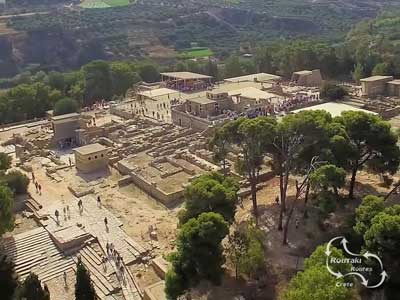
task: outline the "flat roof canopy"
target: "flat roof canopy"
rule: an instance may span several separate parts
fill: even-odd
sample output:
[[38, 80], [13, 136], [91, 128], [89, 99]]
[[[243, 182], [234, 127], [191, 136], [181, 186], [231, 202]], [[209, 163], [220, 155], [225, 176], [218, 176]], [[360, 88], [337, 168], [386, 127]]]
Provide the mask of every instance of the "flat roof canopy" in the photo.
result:
[[71, 118], [76, 118], [80, 116], [80, 114], [78, 113], [68, 113], [70, 114], [66, 114], [55, 116], [54, 115], [51, 119], [54, 121], [55, 121]]
[[93, 153], [97, 153], [108, 149], [104, 146], [98, 143], [94, 143], [96, 144], [91, 144], [87, 145], [77, 148], [73, 149], [74, 151], [75, 152], [81, 155], [88, 155]]
[[262, 99], [268, 99], [277, 97], [278, 98], [280, 96], [267, 92], [266, 92], [257, 88], [251, 87], [247, 87], [241, 89], [235, 90], [228, 92], [229, 96], [240, 96], [251, 99], [257, 99], [255, 100]]
[[179, 80], [192, 80], [209, 79], [213, 78], [211, 76], [200, 74], [189, 72], [167, 72], [165, 73], [159, 73], [163, 76], [170, 77]]
[[396, 85], [400, 85], [400, 79], [396, 79], [396, 80], [389, 81], [388, 84]]
[[376, 75], [378, 76], [373, 76], [366, 78], [360, 79], [361, 82], [371, 82], [383, 80], [387, 80], [389, 81], [393, 80], [393, 76], [386, 76]]
[[253, 74], [242, 76], [224, 79], [225, 82], [245, 82], [247, 81], [254, 82], [255, 80], [260, 81], [270, 81], [279, 80], [282, 78], [281, 77], [276, 75], [265, 73], [255, 73], [257, 74]]

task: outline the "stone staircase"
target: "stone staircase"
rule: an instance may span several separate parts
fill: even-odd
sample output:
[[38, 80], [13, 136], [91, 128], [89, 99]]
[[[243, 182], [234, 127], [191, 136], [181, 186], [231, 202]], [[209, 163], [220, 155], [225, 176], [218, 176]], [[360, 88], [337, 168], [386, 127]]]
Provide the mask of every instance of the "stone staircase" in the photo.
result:
[[[84, 264], [90, 274], [97, 297], [102, 300], [111, 299], [112, 295], [120, 289], [119, 285], [117, 281], [113, 275], [115, 271], [112, 265], [108, 262], [103, 265], [101, 257], [91, 246], [86, 246], [79, 251], [79, 255], [83, 264]], [[75, 262], [79, 258], [75, 257]], [[73, 268], [76, 270], [76, 267]]]
[[13, 261], [15, 265], [15, 269], [21, 280], [23, 280], [32, 272], [38, 275], [39, 279], [44, 282], [59, 276], [70, 269], [74, 266], [74, 261], [69, 257], [64, 256], [57, 248], [47, 232], [44, 228], [37, 228], [4, 240], [4, 248], [7, 254]]

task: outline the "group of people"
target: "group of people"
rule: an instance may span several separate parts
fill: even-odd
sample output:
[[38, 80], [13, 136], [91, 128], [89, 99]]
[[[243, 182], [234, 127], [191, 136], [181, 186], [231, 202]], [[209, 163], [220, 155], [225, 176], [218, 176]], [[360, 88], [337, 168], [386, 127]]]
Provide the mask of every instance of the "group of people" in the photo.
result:
[[31, 175], [32, 181], [34, 183], [36, 190], [36, 194], [37, 192], [40, 196], [42, 193], [42, 188], [41, 183], [40, 185], [36, 179], [34, 172], [32, 171]]
[[119, 271], [121, 276], [121, 279], [124, 279], [125, 272], [124, 268], [124, 263], [123, 258], [115, 248], [113, 244], [114, 243], [108, 243], [107, 241], [106, 246], [107, 258], [104, 258], [104, 262], [106, 262], [108, 258], [113, 260], [115, 263], [115, 265]]
[[[70, 215], [69, 205], [68, 205], [64, 207], [63, 206], [63, 210], [64, 220], [70, 219], [71, 218]], [[56, 221], [58, 225], [60, 225], [59, 218], [60, 214], [57, 208], [55, 211], [55, 213]]]
[[208, 88], [211, 84], [207, 82], [201, 81], [196, 81], [189, 85], [184, 83], [183, 81], [167, 81], [166, 83], [166, 87], [184, 92], [192, 92], [204, 90], [208, 89]]

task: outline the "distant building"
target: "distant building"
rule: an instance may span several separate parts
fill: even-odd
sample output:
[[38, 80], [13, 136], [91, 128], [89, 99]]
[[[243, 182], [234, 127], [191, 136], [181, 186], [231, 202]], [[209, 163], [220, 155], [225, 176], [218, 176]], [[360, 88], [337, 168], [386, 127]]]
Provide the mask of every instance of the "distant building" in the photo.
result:
[[246, 87], [238, 90], [234, 90], [228, 93], [232, 100], [232, 105], [231, 109], [237, 112], [243, 112], [249, 109], [255, 109], [259, 108], [268, 104], [274, 104], [279, 102], [279, 100], [282, 100], [282, 97], [253, 87]]
[[398, 78], [397, 80], [393, 80], [388, 82], [388, 92], [389, 96], [398, 97], [400, 97], [400, 81]]
[[282, 78], [279, 76], [271, 74], [265, 73], [257, 73], [255, 74], [247, 75], [225, 79], [224, 81], [230, 83], [249, 82], [259, 82], [264, 83], [262, 82], [272, 83], [280, 81]]
[[199, 74], [191, 72], [167, 72], [165, 73], [161, 73], [161, 79], [163, 83], [165, 83], [166, 87], [182, 91], [190, 91], [203, 90], [207, 88], [211, 83], [212, 77], [207, 75]]
[[76, 168], [80, 171], [84, 173], [89, 173], [105, 169], [107, 169], [108, 165], [108, 148], [100, 144], [96, 143], [95, 144], [91, 144], [80, 147], [74, 149], [75, 161]]
[[156, 89], [151, 89], [137, 92], [136, 96], [138, 101], [152, 100], [156, 99], [160, 97], [167, 97], [171, 99], [178, 97], [179, 97], [179, 93], [178, 91], [167, 88], [158, 88]]
[[321, 73], [319, 69], [318, 69], [310, 71], [306, 70], [294, 72], [290, 81], [300, 86], [317, 87], [322, 86], [323, 83], [323, 79]]
[[393, 82], [393, 76], [374, 76], [366, 78], [360, 80], [362, 88], [362, 96], [371, 97], [380, 95], [384, 95], [386, 94], [388, 90], [388, 86], [389, 82]]

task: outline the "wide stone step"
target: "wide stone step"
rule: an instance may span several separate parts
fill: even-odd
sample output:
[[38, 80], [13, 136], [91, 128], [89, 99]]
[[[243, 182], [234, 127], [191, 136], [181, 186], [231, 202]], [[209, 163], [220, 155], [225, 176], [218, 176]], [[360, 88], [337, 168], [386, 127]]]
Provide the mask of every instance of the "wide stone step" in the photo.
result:
[[11, 249], [7, 250], [8, 255], [13, 258], [18, 259], [22, 257], [37, 254], [41, 254], [48, 250], [51, 250], [56, 249], [54, 244], [52, 243], [42, 243], [46, 241], [47, 240], [44, 240], [37, 244], [33, 244], [31, 247]]
[[32, 235], [28, 236], [17, 239], [13, 239], [5, 240], [3, 244], [5, 248], [6, 249], [7, 249], [16, 245], [25, 245], [30, 242], [40, 239], [44, 237], [48, 237], [48, 233], [45, 231]]
[[[46, 257], [44, 256], [38, 256], [40, 257], [35, 257], [25, 261], [24, 263], [16, 265], [15, 269], [17, 273], [21, 273], [26, 270], [28, 270], [30, 269], [41, 261], [46, 259]], [[58, 255], [60, 255], [59, 254], [58, 250], [54, 250], [54, 252], [48, 254], [51, 254], [51, 256]]]

